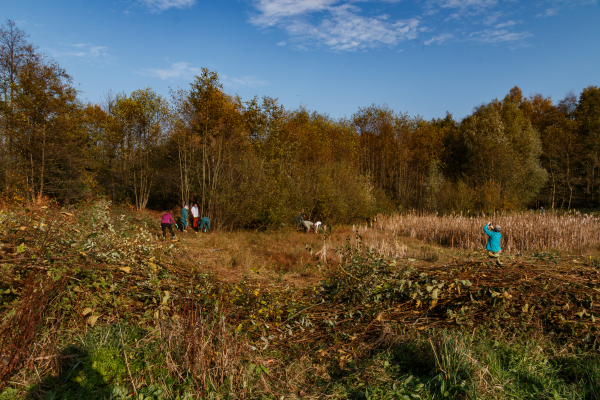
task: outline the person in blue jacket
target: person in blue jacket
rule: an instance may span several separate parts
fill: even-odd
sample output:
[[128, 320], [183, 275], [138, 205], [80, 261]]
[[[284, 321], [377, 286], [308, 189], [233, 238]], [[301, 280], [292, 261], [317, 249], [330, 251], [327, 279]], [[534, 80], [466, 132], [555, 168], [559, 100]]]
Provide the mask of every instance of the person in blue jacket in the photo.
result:
[[490, 257], [499, 257], [501, 249], [500, 245], [501, 239], [501, 235], [500, 231], [501, 229], [500, 225], [497, 225], [491, 229], [487, 228], [492, 226], [492, 222], [486, 224], [483, 229], [485, 234], [488, 235], [488, 239], [487, 243], [486, 248]]

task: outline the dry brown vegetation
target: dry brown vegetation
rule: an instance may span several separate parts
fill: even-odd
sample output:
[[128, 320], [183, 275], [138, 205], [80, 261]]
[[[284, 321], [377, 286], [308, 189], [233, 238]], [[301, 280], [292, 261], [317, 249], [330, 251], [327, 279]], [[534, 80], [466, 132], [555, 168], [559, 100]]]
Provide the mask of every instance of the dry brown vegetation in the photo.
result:
[[505, 252], [512, 253], [551, 251], [578, 251], [584, 248], [596, 248], [600, 243], [600, 218], [593, 215], [573, 212], [562, 215], [530, 212], [519, 212], [521, 213], [498, 214], [476, 217], [459, 214], [442, 215], [413, 213], [389, 215], [378, 215], [374, 227], [392, 233], [392, 237], [403, 236], [422, 239], [428, 242], [455, 249], [484, 249], [487, 238], [481, 230], [488, 221], [502, 226], [502, 247]]
[[[370, 382], [369, 393], [381, 386], [398, 397], [415, 394], [430, 400], [450, 390], [451, 398], [464, 398], [468, 392], [478, 398], [502, 398], [508, 390], [496, 382], [508, 373], [486, 359], [492, 345], [485, 342], [489, 331], [511, 344], [519, 334], [538, 338], [545, 351], [566, 359], [578, 351], [593, 355], [600, 346], [600, 329], [596, 294], [600, 288], [598, 259], [593, 255], [529, 255], [506, 257], [501, 265], [489, 260], [484, 251], [454, 250], [378, 227], [358, 226], [333, 229], [333, 234], [306, 234], [298, 231], [178, 233], [178, 241], [157, 241], [156, 215], [111, 211], [105, 202], [80, 210], [43, 209], [10, 211], [0, 215], [4, 230], [0, 234], [0, 295], [0, 331], [9, 334], [0, 336], [0, 383], [21, 396], [67, 398], [79, 397], [124, 399], [137, 392], [148, 398], [231, 396], [238, 398], [352, 398], [361, 395], [360, 382]], [[560, 388], [564, 398], [583, 386], [569, 385]], [[588, 376], [588, 392], [594, 394], [595, 371]], [[503, 385], [519, 379], [519, 372], [505, 379]], [[547, 360], [536, 358], [538, 365], [547, 365]], [[590, 365], [599, 365], [593, 357]]]

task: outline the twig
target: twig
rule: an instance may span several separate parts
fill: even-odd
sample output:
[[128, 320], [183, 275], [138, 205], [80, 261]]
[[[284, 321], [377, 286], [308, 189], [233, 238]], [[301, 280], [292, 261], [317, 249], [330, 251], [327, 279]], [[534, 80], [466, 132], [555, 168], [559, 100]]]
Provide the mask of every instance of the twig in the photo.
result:
[[[115, 310], [117, 314], [119, 329], [121, 343], [123, 350], [123, 352], [125, 359], [127, 371], [135, 394], [136, 396], [138, 395], [136, 387], [130, 370], [127, 353], [126, 351], [122, 333], [122, 330], [120, 321], [120, 317], [117, 304], [116, 305], [116, 300], [113, 291], [112, 295], [113, 299], [113, 303], [115, 306]], [[114, 280], [112, 280], [113, 286], [114, 284]]]
[[357, 281], [361, 281], [360, 280], [351, 274], [344, 270], [342, 266], [341, 267], [341, 263], [339, 266], [342, 271], [349, 276], [357, 280]]
[[291, 319], [297, 315], [305, 311], [318, 305], [320, 305], [323, 303], [317, 303], [310, 306], [299, 311], [294, 314], [286, 319], [286, 320], [281, 323], [280, 325], [282, 325], [286, 323]]
[[41, 357], [33, 358], [32, 361], [37, 361], [50, 359], [57, 358], [61, 359], [68, 358], [74, 358], [79, 356], [76, 354], [71, 354], [69, 355], [54, 355]]

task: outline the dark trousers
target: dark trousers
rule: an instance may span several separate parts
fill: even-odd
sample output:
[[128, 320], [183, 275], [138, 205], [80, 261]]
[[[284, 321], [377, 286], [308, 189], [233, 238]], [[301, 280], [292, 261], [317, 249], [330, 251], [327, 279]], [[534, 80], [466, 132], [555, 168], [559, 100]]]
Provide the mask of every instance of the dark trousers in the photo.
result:
[[166, 231], [168, 227], [172, 237], [176, 237], [175, 236], [171, 223], [161, 223], [161, 226], [163, 238], [166, 238]]

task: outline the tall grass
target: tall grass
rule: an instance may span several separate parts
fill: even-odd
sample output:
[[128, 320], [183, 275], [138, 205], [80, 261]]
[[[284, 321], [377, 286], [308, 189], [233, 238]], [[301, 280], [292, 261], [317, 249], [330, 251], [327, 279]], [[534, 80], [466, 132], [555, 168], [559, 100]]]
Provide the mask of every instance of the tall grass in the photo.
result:
[[543, 215], [533, 212], [525, 212], [474, 217], [461, 214], [441, 215], [434, 214], [424, 215], [413, 212], [407, 214], [379, 215], [373, 227], [399, 235], [408, 236], [425, 240], [458, 249], [473, 249], [485, 247], [487, 237], [482, 231], [483, 226], [489, 222], [502, 227], [502, 249], [508, 252], [541, 251], [567, 251], [588, 246], [600, 246], [600, 218], [592, 215], [572, 212], [563, 215], [549, 214]]

